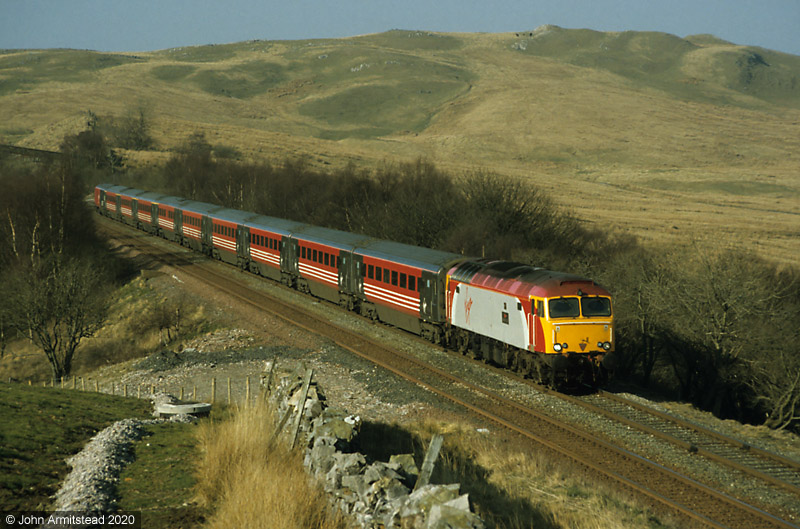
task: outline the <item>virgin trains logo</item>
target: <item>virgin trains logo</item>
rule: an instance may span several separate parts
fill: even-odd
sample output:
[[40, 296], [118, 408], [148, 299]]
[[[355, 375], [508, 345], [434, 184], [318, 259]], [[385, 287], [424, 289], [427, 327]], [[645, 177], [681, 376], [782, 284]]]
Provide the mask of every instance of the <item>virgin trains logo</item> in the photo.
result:
[[468, 325], [470, 322], [470, 316], [471, 308], [473, 304], [473, 300], [470, 296], [464, 303], [465, 313], [465, 320]]

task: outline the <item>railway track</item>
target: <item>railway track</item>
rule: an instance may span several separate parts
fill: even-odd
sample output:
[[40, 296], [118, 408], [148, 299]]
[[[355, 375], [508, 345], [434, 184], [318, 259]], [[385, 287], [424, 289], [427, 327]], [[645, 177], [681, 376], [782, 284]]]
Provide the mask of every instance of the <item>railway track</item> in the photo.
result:
[[327, 337], [338, 345], [468, 410], [472, 413], [526, 439], [534, 450], [547, 451], [569, 460], [619, 487], [645, 498], [656, 507], [683, 516], [697, 526], [734, 529], [770, 528], [798, 528], [792, 524], [615, 445], [588, 432], [571, 426], [412, 356], [405, 354], [354, 331], [341, 327], [294, 304], [286, 302], [260, 290], [254, 290], [227, 270], [221, 271], [211, 262], [193, 253], [173, 248], [166, 250], [159, 244], [157, 250], [153, 236], [104, 219], [98, 223], [119, 240], [145, 254], [179, 269], [184, 273], [213, 286], [230, 296], [310, 332]]
[[740, 441], [686, 420], [654, 409], [626, 398], [607, 392], [600, 392], [596, 394], [580, 398], [566, 397], [571, 401], [593, 411], [676, 445], [686, 450], [746, 474], [797, 496], [800, 503], [800, 463]]

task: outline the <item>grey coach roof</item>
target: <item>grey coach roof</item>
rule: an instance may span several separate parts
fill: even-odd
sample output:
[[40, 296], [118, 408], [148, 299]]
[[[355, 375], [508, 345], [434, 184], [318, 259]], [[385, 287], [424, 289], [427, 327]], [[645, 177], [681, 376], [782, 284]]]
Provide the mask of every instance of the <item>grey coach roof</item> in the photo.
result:
[[406, 265], [435, 271], [446, 265], [465, 258], [464, 256], [458, 254], [409, 245], [392, 241], [377, 239], [357, 249], [356, 253], [366, 256], [388, 260]]
[[332, 246], [346, 250], [351, 251], [356, 247], [367, 244], [374, 239], [368, 236], [327, 228], [310, 225], [303, 225], [291, 233], [293, 238]]
[[268, 231], [282, 235], [289, 235], [293, 232], [301, 229], [306, 226], [305, 224], [295, 221], [273, 217], [263, 215], [259, 215], [250, 219], [244, 224], [248, 227]]

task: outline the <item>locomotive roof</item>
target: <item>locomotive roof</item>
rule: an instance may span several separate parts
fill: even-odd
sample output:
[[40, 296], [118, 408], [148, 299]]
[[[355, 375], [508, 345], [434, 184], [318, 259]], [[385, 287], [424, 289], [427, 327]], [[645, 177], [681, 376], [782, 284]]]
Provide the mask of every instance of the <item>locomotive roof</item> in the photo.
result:
[[458, 254], [405, 244], [392, 241], [377, 239], [362, 247], [358, 248], [356, 252], [363, 255], [391, 261], [436, 272], [443, 266], [448, 265], [464, 257]]
[[530, 296], [545, 297], [573, 296], [578, 295], [578, 291], [588, 295], [609, 295], [608, 290], [588, 279], [577, 275], [549, 270], [515, 262], [484, 259], [480, 259], [460, 263], [450, 269], [449, 274], [455, 279], [465, 283], [482, 286], [518, 296], [526, 297]]

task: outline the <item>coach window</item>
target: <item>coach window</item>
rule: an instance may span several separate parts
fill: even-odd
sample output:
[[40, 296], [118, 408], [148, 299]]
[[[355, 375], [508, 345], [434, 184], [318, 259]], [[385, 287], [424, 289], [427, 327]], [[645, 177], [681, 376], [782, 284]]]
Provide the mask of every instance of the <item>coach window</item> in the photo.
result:
[[377, 281], [381, 281], [382, 279], [382, 268], [376, 266], [375, 269], [375, 278]]
[[329, 266], [330, 262], [330, 254], [326, 253], [325, 252], [324, 259], [324, 264], [327, 266]]
[[392, 271], [391, 274], [391, 283], [393, 286], [397, 286], [398, 284], [398, 272], [396, 271]]
[[408, 280], [409, 281], [408, 286], [409, 290], [414, 291], [416, 291], [416, 277], [412, 275], [409, 275]]
[[401, 273], [400, 276], [400, 282], [399, 286], [404, 289], [406, 288], [407, 284], [407, 276], [405, 273]]
[[313, 253], [312, 261], [317, 262], [317, 250], [315, 249], [314, 248]]
[[374, 277], [374, 266], [372, 265], [368, 265], [368, 277], [369, 279], [373, 279]]

